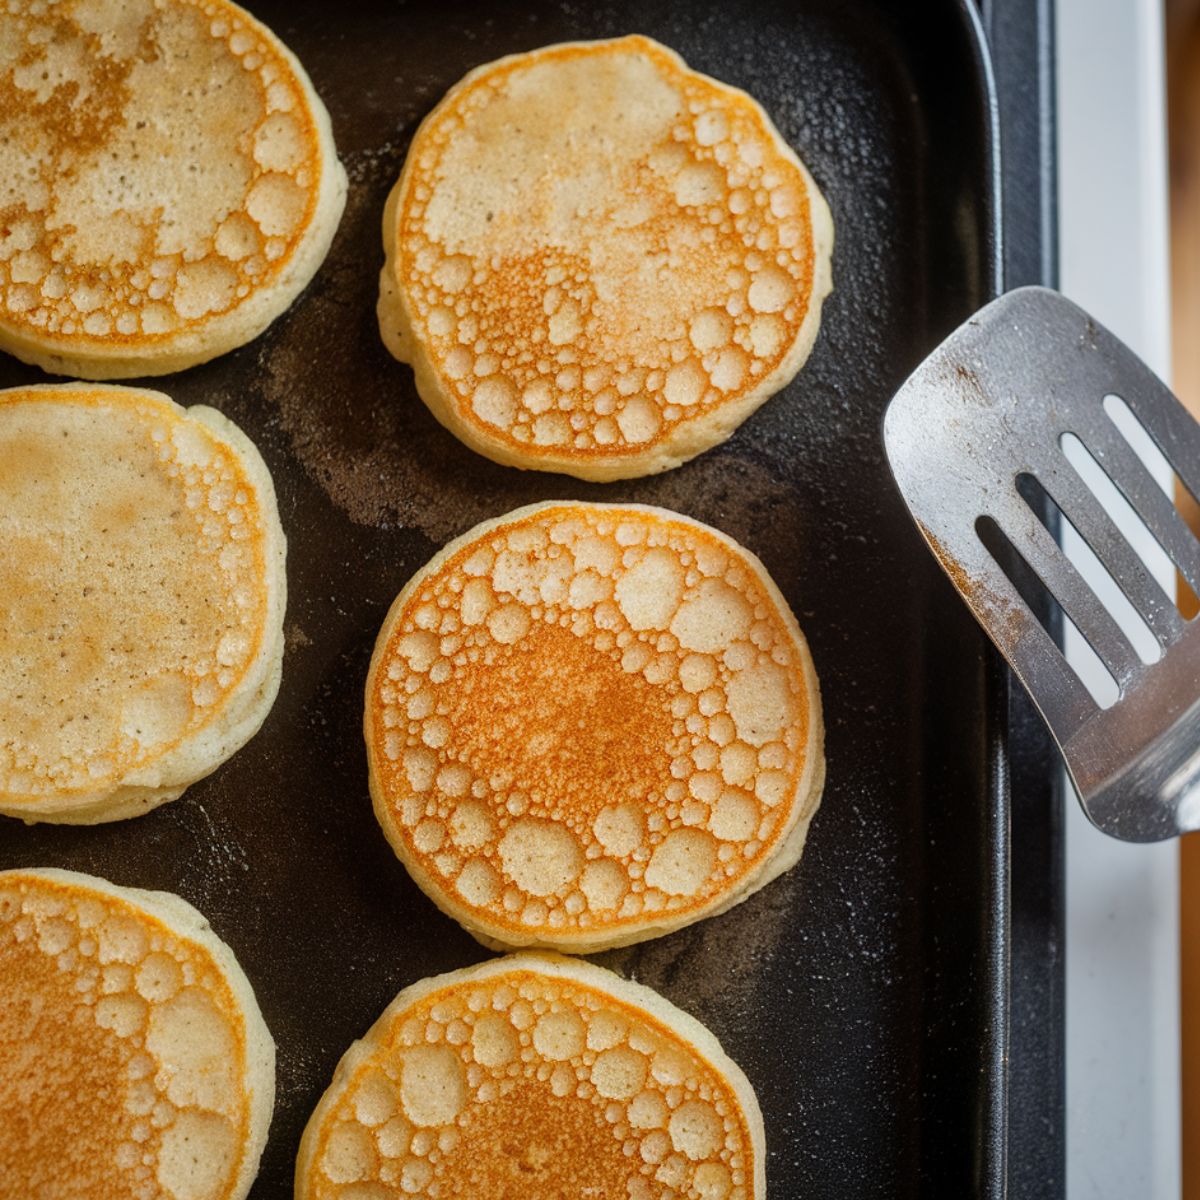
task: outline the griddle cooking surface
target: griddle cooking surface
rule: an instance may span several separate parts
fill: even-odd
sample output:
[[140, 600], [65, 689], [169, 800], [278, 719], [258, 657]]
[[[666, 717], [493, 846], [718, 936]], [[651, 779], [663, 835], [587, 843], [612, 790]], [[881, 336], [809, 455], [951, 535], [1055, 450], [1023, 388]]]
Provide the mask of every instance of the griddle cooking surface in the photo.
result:
[[[152, 382], [182, 404], [214, 404], [256, 441], [274, 475], [290, 547], [286, 658], [281, 694], [261, 733], [215, 774], [148, 817], [92, 829], [0, 823], [0, 866], [53, 865], [95, 873], [121, 884], [177, 891], [201, 909], [245, 965], [279, 1048], [278, 1104], [254, 1200], [288, 1198], [299, 1134], [341, 1055], [403, 985], [488, 955], [422, 896], [388, 848], [372, 817], [361, 734], [362, 688], [375, 633], [399, 588], [443, 543], [482, 520], [535, 500], [570, 497], [662, 504], [720, 528], [762, 557], [804, 626], [820, 673], [828, 728], [828, 786], [801, 865], [728, 914], [598, 961], [651, 985], [713, 1029], [756, 1086], [765, 1115], [773, 1198], [979, 1195], [979, 1157], [997, 1153], [988, 1136], [1005, 1016], [994, 962], [1004, 937], [994, 862], [1006, 798], [989, 765], [994, 743], [992, 667], [979, 634], [920, 544], [887, 475], [878, 428], [887, 398], [925, 351], [989, 294], [992, 205], [986, 102], [961, 6], [841, 0], [777, 3], [364, 4], [273, 0], [249, 5], [299, 54], [329, 108], [351, 185], [346, 213], [327, 263], [295, 306], [257, 341], [208, 365]], [[411, 372], [385, 353], [374, 320], [382, 207], [419, 119], [472, 66], [554, 41], [644, 32], [679, 50], [691, 66], [746, 89], [761, 101], [822, 186], [835, 218], [834, 285], [815, 352], [800, 376], [719, 448], [660, 478], [601, 486], [503, 468], [474, 455], [438, 426], [415, 394]], [[43, 380], [40, 373], [3, 358], [0, 386]]]

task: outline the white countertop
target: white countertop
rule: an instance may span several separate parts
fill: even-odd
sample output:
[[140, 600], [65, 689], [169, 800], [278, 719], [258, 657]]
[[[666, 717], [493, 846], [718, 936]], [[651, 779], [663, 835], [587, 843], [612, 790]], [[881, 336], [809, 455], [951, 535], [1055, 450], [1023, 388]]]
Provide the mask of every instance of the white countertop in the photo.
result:
[[[1111, 840], [1091, 827], [1069, 791], [1066, 818], [1066, 949], [1067, 1193], [1069, 1200], [1174, 1200], [1180, 1194], [1178, 923], [1178, 847], [1174, 841], [1152, 846], [1129, 845]], [[1057, 0], [1060, 271], [1062, 291], [1086, 308], [1142, 356], [1163, 378], [1170, 378], [1168, 231], [1162, 10], [1154, 0]]]

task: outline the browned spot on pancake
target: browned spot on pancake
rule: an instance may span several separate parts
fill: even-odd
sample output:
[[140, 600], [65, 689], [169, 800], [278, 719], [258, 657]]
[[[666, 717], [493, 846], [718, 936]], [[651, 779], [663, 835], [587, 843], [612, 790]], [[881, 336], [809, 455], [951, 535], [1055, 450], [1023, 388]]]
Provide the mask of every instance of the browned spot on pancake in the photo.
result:
[[556, 1098], [547, 1083], [521, 1081], [497, 1104], [472, 1108], [461, 1123], [459, 1145], [440, 1179], [449, 1196], [487, 1195], [490, 1200], [528, 1200], [529, 1196], [626, 1196], [631, 1166], [598, 1105], [577, 1097]]
[[645, 795], [669, 771], [670, 759], [665, 748], [671, 737], [671, 715], [656, 702], [653, 686], [640, 674], [624, 670], [612, 658], [564, 628], [543, 624], [531, 630], [514, 653], [468, 665], [448, 702], [447, 718], [454, 730], [461, 761], [483, 774], [495, 771], [494, 750], [498, 741], [511, 748], [505, 764], [512, 783], [530, 793], [532, 811], [551, 810], [565, 780], [603, 780], [604, 790], [580, 789], [571, 815], [587, 826], [607, 800]]
[[123, 1200], [134, 1193], [135, 1181], [114, 1162], [117, 1146], [131, 1142], [135, 1119], [124, 1106], [129, 1083], [123, 1076], [129, 1055], [120, 1036], [97, 1025], [91, 1012], [81, 1006], [73, 975], [64, 971], [29, 938], [22, 944], [0, 933], [0, 975], [4, 981], [4, 1001], [0, 1011], [0, 1170], [6, 1194], [31, 1196], [50, 1193], [69, 1179], [74, 1194], [94, 1200]]
[[386, 832], [426, 884], [500, 936], [552, 940], [576, 933], [613, 933], [712, 909], [762, 865], [791, 825], [799, 782], [805, 770], [810, 716], [801, 655], [789, 617], [741, 550], [713, 531], [668, 513], [599, 505], [561, 504], [518, 515], [468, 540], [431, 572], [417, 575], [392, 617], [369, 684], [371, 767]]
[[745, 1200], [753, 1194], [754, 1150], [746, 1114], [732, 1085], [690, 1043], [657, 1018], [599, 988], [514, 967], [512, 971], [441, 988], [395, 1014], [385, 1029], [375, 1031], [367, 1059], [339, 1083], [339, 1097], [318, 1128], [311, 1168], [297, 1190], [304, 1200], [373, 1200], [400, 1193], [503, 1200], [592, 1196], [625, 1200], [649, 1200], [668, 1194], [717, 1200]]
[[0, 1122], [0, 1191], [11, 1197], [66, 1195], [94, 1200], [223, 1200], [235, 1184], [249, 1121], [245, 1082], [245, 1042], [240, 1010], [210, 954], [137, 907], [103, 892], [15, 872], [0, 874]]
[[73, 0], [48, 6], [24, 5], [0, 14], [0, 325], [43, 341], [104, 346], [163, 342], [230, 311], [275, 282], [291, 261], [314, 215], [322, 154], [306, 95], [288, 59], [260, 25], [226, 0], [110, 3], [105, 0]]

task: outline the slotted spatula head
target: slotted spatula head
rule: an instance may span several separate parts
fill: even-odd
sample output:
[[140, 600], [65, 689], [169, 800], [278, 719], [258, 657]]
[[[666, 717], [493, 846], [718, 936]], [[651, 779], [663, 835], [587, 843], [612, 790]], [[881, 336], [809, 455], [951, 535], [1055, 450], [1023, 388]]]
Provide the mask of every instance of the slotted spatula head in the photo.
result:
[[[1200, 426], [1138, 357], [1076, 305], [1046, 288], [1024, 288], [1009, 293], [982, 309], [935, 350], [904, 384], [887, 409], [883, 430], [892, 472], [918, 526], [943, 568], [1038, 706], [1060, 747], [1086, 814], [1104, 832], [1130, 841], [1153, 841], [1200, 827], [1200, 622], [1187, 621], [1067, 458], [1062, 440], [1073, 433], [1113, 482], [1196, 593], [1200, 594], [1200, 548], [1167, 495], [1106, 411], [1106, 396], [1124, 399], [1193, 496], [1200, 496]], [[1090, 547], [1161, 645], [1161, 658], [1144, 664], [1121, 627], [1059, 546], [1039, 512], [1048, 496]], [[1087, 640], [1117, 684], [1118, 700], [1102, 709], [1023, 598], [1039, 580]]]

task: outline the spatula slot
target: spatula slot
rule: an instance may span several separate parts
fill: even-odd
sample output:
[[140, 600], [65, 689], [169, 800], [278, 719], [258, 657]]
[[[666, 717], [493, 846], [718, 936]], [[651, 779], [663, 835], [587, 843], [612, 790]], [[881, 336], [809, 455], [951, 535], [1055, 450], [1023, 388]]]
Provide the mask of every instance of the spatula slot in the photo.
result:
[[1133, 448], [1154, 465], [1165, 464], [1173, 474], [1172, 490], [1177, 483], [1191, 494], [1194, 501], [1200, 502], [1200, 429], [1187, 411], [1169, 391], [1160, 384], [1158, 395], [1141, 396], [1135, 392], [1130, 393], [1130, 401], [1116, 392], [1105, 396], [1104, 406], [1106, 413]]
[[[1152, 434], [1121, 396], [1111, 393], [1104, 397], [1103, 407], [1110, 420], [1131, 448], [1145, 460], [1153, 477], [1176, 508], [1180, 510], [1179, 499], [1185, 494], [1189, 495], [1193, 505], [1200, 509], [1200, 499], [1175, 470]], [[1179, 609], [1184, 615], [1196, 614], [1200, 606], [1200, 601], [1191, 585], [1155, 539], [1154, 544], [1162, 555], [1156, 555], [1163, 569], [1170, 569], [1175, 573], [1176, 598]], [[1138, 517], [1139, 526], [1146, 528], [1144, 523]]]
[[[1120, 690], [1116, 679], [1053, 594], [993, 518], [982, 514], [975, 523], [975, 532], [997, 565], [1012, 584], [1032, 614], [1053, 641], [1061, 645], [1067, 638], [1080, 649], [1075, 665], [1065, 664], [1078, 678], [1098, 707], [1108, 709], [1119, 699]], [[998, 638], [1002, 624], [998, 622], [990, 631]]]
[[[1050, 533], [1059, 535], [1064, 551], [1088, 581], [1097, 598], [1111, 614], [1143, 663], [1151, 664], [1161, 659], [1162, 647], [1154, 632], [1132, 602], [1136, 595], [1128, 597], [1106, 565], [1089, 544], [1086, 534], [1064, 510], [1036, 477], [1022, 472], [1015, 478], [1018, 493]], [[1163, 602], [1168, 598], [1162, 593]]]
[[[1172, 498], [1166, 494], [1140, 459], [1136, 459], [1138, 475], [1132, 480], [1128, 472], [1119, 474], [1106, 468], [1109, 464], [1117, 466], [1111, 453], [1106, 455], [1106, 463], [1102, 463], [1082, 439], [1068, 432], [1059, 439], [1063, 454], [1136, 553], [1140, 562], [1155, 579], [1163, 581], [1164, 592], [1178, 613], [1178, 594], [1172, 585], [1177, 572], [1196, 573], [1200, 566], [1200, 548], [1178, 514]], [[1127, 453], [1134, 450], [1120, 434], [1122, 449]]]

